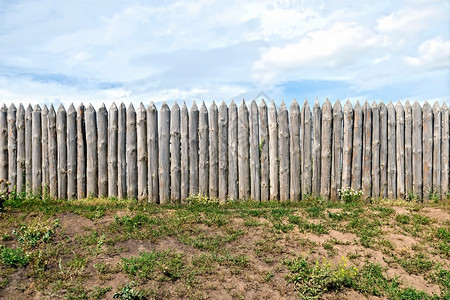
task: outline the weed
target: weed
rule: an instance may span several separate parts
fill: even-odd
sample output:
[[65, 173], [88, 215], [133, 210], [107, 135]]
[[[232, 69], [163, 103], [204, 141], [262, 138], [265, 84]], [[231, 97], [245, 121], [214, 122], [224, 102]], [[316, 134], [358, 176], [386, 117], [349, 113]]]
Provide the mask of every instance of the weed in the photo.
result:
[[32, 224], [28, 226], [23, 226], [17, 231], [14, 230], [12, 233], [16, 235], [18, 242], [25, 246], [27, 248], [31, 248], [35, 247], [39, 243], [45, 243], [51, 240], [56, 228], [60, 227], [59, 224], [59, 218], [50, 223], [38, 223]]
[[413, 220], [414, 224], [419, 225], [427, 225], [431, 223], [431, 221], [428, 217], [420, 215], [421, 214], [414, 214], [413, 216]]
[[268, 272], [266, 272], [264, 276], [264, 280], [265, 282], [269, 282], [274, 276], [274, 274], [270, 271]]
[[311, 206], [313, 207], [306, 208], [306, 212], [308, 213], [309, 217], [314, 218], [319, 218], [323, 213], [324, 207], [320, 206]]
[[132, 289], [137, 285], [133, 282], [129, 283], [127, 283], [122, 289], [114, 294], [113, 298], [115, 298], [125, 300], [144, 300], [145, 296], [139, 291]]
[[21, 248], [18, 248], [14, 249], [5, 247], [1, 245], [0, 246], [0, 261], [5, 265], [13, 267], [22, 267], [26, 266], [29, 262], [30, 258], [28, 254]]
[[401, 224], [409, 224], [411, 219], [409, 215], [404, 214], [400, 214], [396, 216], [396, 221]]
[[360, 202], [363, 194], [363, 191], [361, 190], [357, 191], [351, 188], [352, 187], [348, 187], [345, 189], [339, 189], [338, 191], [340, 200], [344, 202], [342, 203], [351, 203]]
[[420, 253], [413, 257], [407, 256], [403, 259], [398, 259], [398, 263], [403, 267], [404, 270], [410, 274], [421, 274], [431, 270], [434, 266], [434, 262], [428, 259], [424, 254]]
[[106, 293], [112, 290], [112, 287], [110, 286], [106, 287], [95, 287], [95, 289], [94, 290], [90, 292], [89, 297], [90, 299], [99, 300], [103, 298]]

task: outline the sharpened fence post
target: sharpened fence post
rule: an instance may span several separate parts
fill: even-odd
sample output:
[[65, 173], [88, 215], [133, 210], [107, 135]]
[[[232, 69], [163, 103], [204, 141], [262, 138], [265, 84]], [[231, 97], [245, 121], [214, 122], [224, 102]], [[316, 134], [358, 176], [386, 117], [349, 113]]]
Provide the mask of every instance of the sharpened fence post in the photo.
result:
[[57, 151], [58, 155], [58, 198], [63, 199], [67, 199], [67, 117], [66, 110], [62, 104], [58, 107], [56, 124], [57, 128], [57, 143], [58, 147]]
[[209, 196], [212, 198], [218, 198], [219, 180], [219, 165], [218, 158], [219, 152], [218, 147], [218, 109], [214, 101], [213, 102], [210, 107], [209, 116], [209, 136], [210, 140], [209, 145]]
[[125, 103], [121, 103], [119, 107], [118, 114], [118, 146], [117, 150], [118, 168], [118, 198], [127, 198], [127, 174], [126, 151], [126, 119], [127, 119]]
[[372, 108], [372, 175], [371, 173], [372, 179], [372, 198], [380, 198], [380, 121], [379, 106], [373, 101]]
[[195, 195], [199, 193], [199, 140], [198, 136], [199, 118], [199, 111], [197, 106], [195, 102], [191, 106], [189, 117], [189, 170], [189, 185], [190, 183], [189, 192], [190, 195]]
[[25, 189], [25, 112], [24, 108], [22, 104], [20, 104], [17, 113], [16, 121], [17, 127], [17, 192], [22, 193]]
[[266, 103], [262, 100], [259, 108], [260, 116], [260, 141], [261, 139], [260, 146], [261, 144], [260, 151], [261, 151], [260, 155], [261, 159], [260, 163], [261, 167], [261, 201], [268, 201], [270, 198], [270, 194], [269, 190], [270, 184], [269, 177], [270, 179], [269, 166], [269, 131], [268, 112]]
[[259, 113], [258, 106], [254, 100], [253, 100], [251, 104], [250, 117], [250, 175], [251, 185], [250, 183], [251, 191], [251, 199], [258, 201], [262, 200], [261, 199], [260, 171], [260, 153], [259, 130]]
[[159, 122], [160, 122], [159, 137], [159, 180], [160, 186], [159, 190], [160, 196], [160, 203], [164, 204], [169, 202], [171, 197], [170, 188], [170, 127], [170, 110], [167, 104], [164, 102], [161, 108]]
[[104, 104], [97, 111], [97, 133], [98, 141], [97, 139], [98, 147], [98, 197], [107, 197], [108, 195], [108, 139], [108, 115], [107, 110]]
[[385, 104], [381, 102], [379, 106], [380, 118], [380, 198], [388, 198], [388, 171], [387, 167], [388, 163], [388, 121], [388, 117], [387, 108]]
[[237, 200], [239, 196], [238, 191], [238, 114], [237, 107], [234, 101], [232, 101], [229, 107], [229, 149], [228, 153], [229, 157], [228, 180], [228, 198]]
[[181, 199], [182, 203], [186, 203], [186, 200], [189, 195], [189, 113], [187, 107], [184, 102], [181, 110], [180, 123], [181, 149]]
[[16, 120], [17, 110], [13, 103], [9, 108], [7, 113], [8, 133], [8, 175], [10, 186], [8, 187], [9, 191], [13, 191], [17, 184], [17, 131]]
[[322, 108], [322, 131], [321, 135], [322, 139], [321, 144], [322, 149], [321, 150], [322, 155], [321, 168], [321, 181], [320, 196], [328, 200], [330, 196], [331, 174], [331, 169], [332, 139], [332, 109], [331, 104], [327, 98]]
[[363, 113], [359, 101], [357, 101], [353, 109], [354, 113], [353, 114], [354, 118], [353, 125], [354, 125], [353, 130], [353, 138], [352, 161], [352, 168], [351, 185], [352, 189], [357, 191], [361, 190], [362, 172], [362, 147], [363, 139], [362, 141], [363, 135]]
[[433, 107], [433, 178], [432, 183], [433, 181], [433, 187], [432, 192], [437, 195], [442, 196], [441, 189], [441, 147], [441, 126], [442, 118], [441, 109], [438, 103], [436, 101]]
[[423, 187], [422, 168], [423, 167], [422, 162], [422, 109], [416, 100], [412, 107], [412, 124], [413, 128], [412, 133], [412, 152], [413, 158], [412, 162], [413, 172], [413, 186], [414, 196], [419, 198], [415, 200], [421, 200], [423, 196], [422, 191]]
[[219, 108], [218, 124], [218, 128], [219, 156], [219, 174], [218, 178], [219, 182], [219, 199], [222, 203], [227, 199], [228, 191], [228, 129], [228, 108], [224, 102], [222, 102]]
[[138, 179], [137, 166], [137, 146], [136, 123], [136, 113], [133, 105], [131, 103], [128, 108], [127, 115], [127, 120], [126, 133], [127, 137], [126, 150], [127, 176], [127, 197], [131, 199], [137, 199], [137, 183]]
[[49, 182], [50, 196], [54, 198], [58, 198], [58, 146], [57, 142], [56, 115], [53, 105], [51, 105], [49, 110], [48, 117], [48, 122], [49, 142], [48, 146], [49, 164]]
[[181, 199], [181, 159], [180, 124], [180, 107], [176, 102], [172, 107], [171, 111], [170, 132], [170, 154], [171, 152], [170, 161], [171, 165], [170, 169], [171, 179], [170, 178], [171, 186], [171, 199], [177, 203], [180, 203]]
[[288, 111], [283, 101], [279, 107], [278, 114], [278, 122], [279, 124], [278, 129], [279, 151], [279, 179], [280, 197], [280, 201], [286, 201], [290, 199], [290, 163], [289, 126], [289, 122]]
[[269, 110], [269, 159], [270, 177], [269, 181], [270, 185], [270, 200], [279, 200], [279, 165], [278, 140], [279, 142], [278, 133], [278, 113], [274, 101], [272, 101]]
[[300, 142], [300, 132], [304, 129], [301, 126], [301, 122], [300, 109], [298, 104], [296, 100], [294, 99], [291, 104], [289, 109], [289, 113], [290, 119], [289, 118], [290, 140], [290, 196], [289, 198], [293, 201], [299, 201], [301, 198], [301, 155], [302, 153], [301, 148], [302, 144]]
[[405, 136], [405, 117], [403, 105], [399, 101], [396, 105], [396, 151], [397, 173], [397, 199], [404, 199], [405, 197]]
[[76, 129], [77, 121], [77, 115], [75, 107], [71, 104], [67, 112], [67, 179], [68, 183], [67, 185], [68, 199], [75, 199], [77, 196], [77, 127]]
[[[32, 187], [32, 114], [33, 110], [30, 104], [29, 104], [26, 110], [25, 115], [25, 166], [26, 184], [26, 188], [27, 192], [30, 192]], [[57, 167], [57, 165], [54, 166]]]
[[361, 179], [362, 184], [363, 196], [365, 199], [371, 196], [371, 188], [372, 184], [371, 182], [372, 174], [371, 169], [372, 151], [372, 111], [370, 106], [367, 101], [366, 101], [363, 107], [363, 147], [362, 170], [362, 181]]
[[412, 161], [413, 157], [412, 156], [412, 109], [408, 100], [404, 105], [405, 119], [405, 129], [404, 133], [405, 145], [405, 175], [404, 173], [405, 179], [405, 197], [411, 194], [413, 190], [413, 180]]
[[343, 149], [342, 158], [343, 162], [342, 169], [342, 188], [345, 189], [351, 186], [351, 177], [352, 155], [353, 128], [353, 107], [348, 99], [344, 106], [343, 119]]
[[142, 103], [140, 103], [137, 109], [137, 117], [136, 115], [137, 123], [137, 153], [138, 189], [138, 194], [137, 198], [140, 200], [148, 199], [148, 177], [148, 163], [147, 159], [148, 157], [147, 138], [147, 134], [146, 109]]
[[449, 178], [450, 174], [449, 169], [450, 169], [449, 162], [449, 132], [450, 128], [449, 127], [450, 123], [449, 116], [449, 110], [445, 102], [441, 107], [442, 128], [441, 131], [442, 135], [441, 142], [441, 151], [442, 155], [441, 160], [441, 195], [443, 200], [448, 196], [449, 190]]
[[301, 152], [302, 150], [301, 167], [302, 165], [301, 171], [302, 181], [301, 186], [303, 195], [311, 195], [312, 191], [312, 144], [311, 146], [312, 140], [311, 133], [312, 119], [310, 107], [306, 98], [302, 108], [301, 117]]
[[388, 150], [387, 154], [388, 160], [387, 168], [388, 178], [388, 199], [396, 199], [396, 177], [397, 179], [396, 170], [396, 116], [395, 109], [391, 101], [387, 106], [388, 126], [387, 130], [388, 142]]
[[149, 159], [148, 160], [148, 188], [149, 202], [154, 203], [159, 203], [159, 157], [158, 134], [158, 112], [153, 102], [151, 102], [147, 108], [147, 143]]
[[108, 197], [118, 197], [118, 111], [117, 107], [115, 103], [110, 106], [108, 117], [109, 117], [108, 124]]
[[422, 168], [423, 176], [423, 200], [429, 200], [433, 185], [432, 178], [432, 166], [433, 144], [433, 118], [431, 106], [426, 101], [422, 109], [423, 117], [422, 121], [423, 143], [423, 170]]
[[239, 199], [248, 199], [250, 195], [250, 184], [249, 161], [249, 115], [247, 107], [243, 99], [238, 111], [238, 161], [239, 175], [238, 173], [239, 181]]
[[312, 170], [313, 174], [312, 175], [312, 191], [313, 195], [318, 196], [320, 195], [321, 175], [321, 141], [322, 113], [320, 105], [318, 99], [316, 99], [313, 108], [313, 163]]
[[199, 116], [199, 194], [209, 196], [209, 120], [208, 111], [204, 102], [203, 102], [200, 109]]
[[91, 103], [85, 111], [86, 140], [87, 150], [86, 161], [87, 159], [87, 174], [86, 178], [87, 186], [87, 197], [97, 197], [98, 193], [98, 169], [97, 136], [97, 121], [96, 112]]
[[331, 196], [331, 200], [336, 202], [339, 198], [339, 191], [341, 187], [341, 181], [342, 161], [341, 157], [342, 151], [342, 110], [341, 105], [338, 99], [333, 108], [333, 121], [332, 130], [333, 134], [332, 139], [332, 149], [331, 182], [331, 186], [330, 190]]
[[36, 105], [33, 111], [32, 116], [32, 189], [34, 193], [41, 193], [42, 177], [42, 135], [41, 120], [42, 116], [41, 115], [41, 109], [39, 105]]
[[85, 122], [85, 107], [81, 103], [77, 110], [77, 163], [77, 195], [78, 199], [86, 198], [87, 194], [86, 177], [87, 164], [87, 160], [86, 156], [87, 150], [86, 129]]
[[48, 191], [49, 185], [49, 173], [48, 150], [48, 109], [46, 105], [44, 105], [41, 113], [42, 145], [42, 183], [43, 193], [48, 194], [49, 190]]
[[5, 190], [7, 188], [6, 181], [8, 181], [8, 126], [7, 115], [8, 109], [4, 103], [0, 109], [0, 178], [2, 181], [0, 185], [1, 190]]

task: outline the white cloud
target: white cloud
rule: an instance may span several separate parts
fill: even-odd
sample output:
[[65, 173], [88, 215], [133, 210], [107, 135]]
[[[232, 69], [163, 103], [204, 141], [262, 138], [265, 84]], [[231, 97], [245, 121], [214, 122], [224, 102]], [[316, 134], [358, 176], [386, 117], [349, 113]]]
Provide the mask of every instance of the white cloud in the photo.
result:
[[415, 57], [409, 56], [405, 57], [405, 62], [409, 65], [415, 67], [424, 67], [427, 69], [431, 69], [450, 68], [450, 40], [445, 40], [440, 36], [428, 40], [424, 42], [419, 46], [418, 51], [419, 56]]

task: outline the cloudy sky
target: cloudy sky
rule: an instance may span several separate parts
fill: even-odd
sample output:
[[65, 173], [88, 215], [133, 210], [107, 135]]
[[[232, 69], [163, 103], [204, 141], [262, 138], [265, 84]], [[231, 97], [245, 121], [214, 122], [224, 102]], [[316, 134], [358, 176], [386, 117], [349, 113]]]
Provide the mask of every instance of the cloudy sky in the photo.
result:
[[137, 102], [187, 100], [208, 101], [251, 100], [263, 92], [268, 97], [277, 101], [297, 99], [323, 99], [400, 100], [438, 101], [450, 103], [450, 0], [404, 0], [388, 1], [341, 0], [219, 1], [210, 0], [190, 1], [148, 1], [88, 0], [68, 1], [0, 0], [0, 98], [2, 102], [64, 103], [85, 101], [97, 105], [114, 101]]

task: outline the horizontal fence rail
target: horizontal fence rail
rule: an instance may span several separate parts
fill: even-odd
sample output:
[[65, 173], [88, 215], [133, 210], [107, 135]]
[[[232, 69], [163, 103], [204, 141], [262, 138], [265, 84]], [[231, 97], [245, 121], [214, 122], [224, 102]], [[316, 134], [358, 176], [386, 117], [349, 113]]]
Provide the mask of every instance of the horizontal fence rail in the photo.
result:
[[283, 102], [278, 108], [273, 102], [268, 105], [263, 101], [258, 105], [254, 100], [249, 106], [243, 101], [237, 106], [233, 101], [228, 107], [224, 102], [218, 106], [213, 102], [208, 110], [204, 102], [199, 109], [195, 103], [189, 108], [175, 104], [170, 109], [165, 102], [159, 110], [152, 103], [146, 107], [141, 103], [138, 108], [112, 105], [108, 111], [104, 105], [96, 111], [92, 105], [75, 108], [73, 104], [66, 110], [61, 104], [56, 112], [54, 107], [10, 106], [3, 105], [0, 109], [0, 188], [25, 192], [48, 192], [51, 196], [63, 199], [98, 197], [134, 198], [155, 203], [185, 202], [189, 195], [203, 194], [223, 201], [227, 199], [282, 200], [299, 200], [312, 196], [318, 196], [335, 201], [339, 199], [339, 190], [349, 188], [363, 191], [363, 197], [395, 199], [437, 199], [449, 196], [449, 110], [447, 105], [410, 103], [366, 103], [353, 105], [348, 100], [342, 109], [339, 99], [332, 105], [327, 99], [321, 107], [317, 99], [311, 110], [307, 100], [302, 107], [294, 100], [288, 108]]

